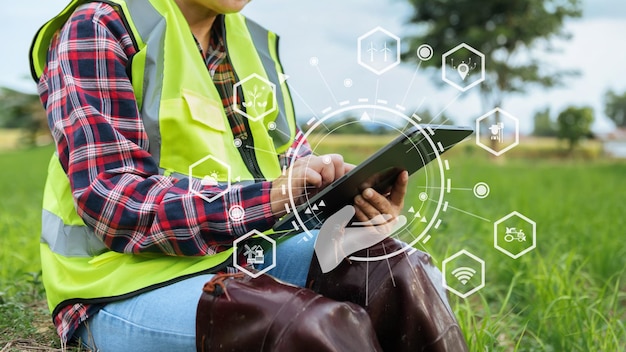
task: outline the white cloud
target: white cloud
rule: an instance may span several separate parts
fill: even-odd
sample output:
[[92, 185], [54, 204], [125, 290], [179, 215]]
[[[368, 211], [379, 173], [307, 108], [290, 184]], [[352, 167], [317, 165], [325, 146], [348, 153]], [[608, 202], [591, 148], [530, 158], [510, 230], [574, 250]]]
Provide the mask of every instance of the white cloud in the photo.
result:
[[0, 56], [0, 85], [5, 85], [31, 92], [36, 92], [36, 87], [30, 76], [30, 69], [28, 61], [28, 52], [33, 38], [38, 29], [48, 20], [54, 16], [66, 6], [68, 0], [30, 0], [28, 1], [4, 1], [0, 6], [0, 42], [4, 45], [3, 52]]
[[[404, 33], [403, 23], [407, 15], [406, 4], [400, 1], [359, 3], [355, 0], [338, 2], [320, 1], [314, 3], [269, 1], [252, 2], [246, 10], [247, 15], [281, 34], [282, 57], [286, 68], [292, 76], [290, 82], [299, 94], [305, 98], [306, 106], [296, 99], [296, 105], [307, 114], [309, 105], [318, 112], [327, 106], [335, 104], [334, 100], [354, 99], [363, 96], [378, 96], [387, 100], [400, 102], [404, 97], [416, 68], [403, 65], [379, 77], [356, 65], [356, 37], [379, 25], [399, 34]], [[603, 0], [586, 3], [585, 13], [591, 17], [568, 22], [566, 28], [573, 36], [572, 40], [558, 44], [563, 50], [560, 54], [546, 54], [545, 60], [559, 69], [578, 69], [582, 73], [580, 77], [567, 80], [564, 87], [549, 90], [533, 89], [528, 94], [508, 97], [504, 107], [521, 119], [523, 132], [530, 132], [535, 111], [551, 105], [554, 115], [567, 105], [591, 105], [595, 110], [597, 121], [595, 129], [605, 130], [611, 126], [603, 115], [602, 96], [608, 87], [613, 87], [619, 91], [626, 89], [626, 83], [622, 83], [626, 70], [626, 48], [620, 44], [626, 29], [626, 21], [614, 18], [613, 13], [618, 12], [626, 16], [626, 11], [617, 12], [617, 8], [626, 8], [626, 2], [618, 4], [614, 1]], [[469, 123], [484, 111], [472, 90], [455, 100], [458, 92], [448, 87], [437, 87], [432, 84], [432, 76], [421, 70], [417, 75], [405, 102], [408, 107], [413, 107], [422, 102], [435, 113], [447, 107], [446, 113], [452, 115], [460, 123]], [[319, 57], [321, 74], [307, 63], [311, 56]], [[346, 90], [341, 84], [346, 77], [354, 80], [354, 86]], [[321, 76], [327, 81], [336, 99], [332, 98]]]
[[[399, 35], [405, 33], [404, 23], [409, 13], [405, 2], [398, 0], [371, 2], [356, 0], [302, 2], [279, 0], [254, 0], [243, 12], [281, 36], [281, 56], [295, 92], [304, 98], [305, 104], [299, 98], [295, 99], [300, 112], [309, 114], [307, 105], [317, 112], [338, 101], [363, 97], [376, 97], [399, 103], [403, 101], [410, 108], [422, 103], [435, 112], [449, 105], [447, 112], [463, 123], [481, 115], [483, 110], [474, 94], [451, 102], [458, 95], [454, 89], [434, 86], [430, 75], [420, 70], [408, 91], [416, 66], [402, 65], [379, 77], [356, 64], [356, 38], [376, 26], [381, 26]], [[626, 2], [615, 0], [587, 0], [585, 4], [585, 19], [568, 22], [567, 28], [574, 36], [572, 41], [563, 44], [564, 53], [548, 57], [550, 61], [561, 67], [581, 69], [582, 76], [569, 81], [566, 87], [549, 91], [533, 90], [529, 95], [509, 98], [503, 107], [520, 117], [524, 126], [530, 126], [533, 112], [547, 105], [552, 106], [555, 112], [570, 104], [594, 106], [597, 116], [602, 115], [602, 95], [609, 86], [620, 91], [626, 90], [626, 63], [626, 47], [621, 44], [626, 30]], [[36, 87], [29, 78], [30, 74], [27, 55], [32, 38], [38, 28], [67, 4], [67, 0], [30, 0], [26, 2], [4, 2], [0, 7], [0, 42], [9, 43], [0, 59], [0, 85], [7, 85], [34, 92]], [[316, 68], [308, 64], [311, 56], [318, 56], [320, 65]], [[344, 87], [343, 82], [347, 77], [355, 82], [351, 88]]]

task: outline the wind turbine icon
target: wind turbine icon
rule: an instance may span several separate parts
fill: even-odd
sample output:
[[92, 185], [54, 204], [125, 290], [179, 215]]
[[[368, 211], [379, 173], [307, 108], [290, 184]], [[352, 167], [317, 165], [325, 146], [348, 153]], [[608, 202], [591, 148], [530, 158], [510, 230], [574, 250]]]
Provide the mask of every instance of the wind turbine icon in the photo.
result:
[[385, 41], [384, 46], [384, 48], [380, 51], [383, 51], [384, 55], [384, 62], [387, 62], [388, 56], [388, 52], [389, 54], [392, 50], [391, 49], [387, 47], [387, 43]]
[[374, 62], [374, 53], [378, 52], [378, 50], [374, 47], [374, 43], [372, 42], [370, 42], [370, 45], [368, 49], [367, 50], [368, 53], [370, 53], [370, 61], [373, 62]]

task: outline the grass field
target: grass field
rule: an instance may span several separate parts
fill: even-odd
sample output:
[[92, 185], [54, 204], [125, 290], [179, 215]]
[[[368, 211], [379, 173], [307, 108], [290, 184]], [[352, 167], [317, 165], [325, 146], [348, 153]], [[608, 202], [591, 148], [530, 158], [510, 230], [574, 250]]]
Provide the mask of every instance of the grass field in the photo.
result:
[[[548, 159], [512, 157], [493, 159], [481, 150], [468, 146], [459, 148], [445, 157], [450, 164], [449, 176], [453, 183], [452, 191], [444, 196], [451, 206], [442, 216], [443, 223], [432, 235], [425, 248], [433, 255], [439, 266], [446, 257], [464, 248], [482, 258], [486, 265], [485, 287], [465, 299], [450, 295], [452, 304], [473, 351], [623, 351], [626, 344], [626, 221], [624, 210], [626, 163], [600, 159], [593, 160], [552, 158]], [[41, 193], [47, 160], [53, 149], [46, 148], [0, 153], [0, 343], [0, 351], [10, 340], [27, 339], [45, 346], [58, 346], [46, 317], [42, 318], [40, 303], [43, 297], [39, 276], [38, 242]], [[537, 222], [536, 248], [517, 259], [513, 259], [495, 249], [493, 243], [493, 222], [513, 211], [517, 211]], [[469, 191], [478, 181], [487, 183], [491, 190], [488, 197], [480, 200]], [[352, 138], [347, 146], [345, 141], [334, 141], [327, 150], [335, 152], [351, 151], [354, 155], [355, 145]], [[407, 203], [413, 202], [417, 196], [417, 190], [412, 188]]]
[[0, 152], [0, 303], [0, 351], [9, 341], [26, 342], [30, 345], [34, 343], [44, 346], [54, 346], [57, 342], [52, 331], [46, 305], [43, 301], [44, 295], [40, 279], [41, 268], [38, 251], [40, 226], [42, 191], [46, 168], [53, 148], [47, 147], [21, 151]]
[[0, 150], [4, 151], [9, 150], [13, 150], [19, 145], [19, 141], [22, 134], [19, 130], [13, 129], [0, 129]]

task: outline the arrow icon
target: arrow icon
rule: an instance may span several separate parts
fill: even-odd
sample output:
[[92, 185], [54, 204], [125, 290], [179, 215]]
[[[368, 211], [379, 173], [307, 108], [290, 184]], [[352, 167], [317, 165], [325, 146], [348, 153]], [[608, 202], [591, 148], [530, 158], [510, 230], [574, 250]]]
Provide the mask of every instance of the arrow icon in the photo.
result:
[[279, 80], [280, 84], [283, 84], [286, 80], [290, 78], [290, 76], [282, 73], [278, 73]]

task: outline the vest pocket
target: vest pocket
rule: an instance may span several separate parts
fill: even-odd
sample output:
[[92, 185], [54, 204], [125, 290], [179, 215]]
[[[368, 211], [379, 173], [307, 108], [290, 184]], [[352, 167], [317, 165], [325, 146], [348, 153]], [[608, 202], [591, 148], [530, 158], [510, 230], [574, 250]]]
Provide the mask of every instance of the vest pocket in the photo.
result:
[[222, 132], [226, 131], [226, 123], [224, 115], [224, 109], [221, 101], [217, 101], [206, 97], [189, 90], [183, 89], [182, 94], [183, 100], [190, 113], [190, 117], [195, 121], [217, 131]]
[[[221, 102], [188, 90], [182, 90], [180, 97], [168, 99], [162, 101], [159, 121], [161, 137], [161, 150], [160, 167], [169, 172], [174, 172], [186, 175], [198, 176], [210, 175], [216, 173], [220, 175], [218, 182], [228, 175], [227, 168], [222, 165], [231, 165], [235, 159], [237, 151], [233, 146], [233, 137], [225, 117], [225, 113]], [[193, 172], [189, 169], [193, 167]]]

